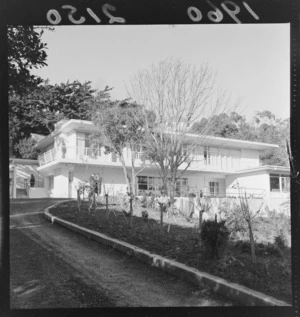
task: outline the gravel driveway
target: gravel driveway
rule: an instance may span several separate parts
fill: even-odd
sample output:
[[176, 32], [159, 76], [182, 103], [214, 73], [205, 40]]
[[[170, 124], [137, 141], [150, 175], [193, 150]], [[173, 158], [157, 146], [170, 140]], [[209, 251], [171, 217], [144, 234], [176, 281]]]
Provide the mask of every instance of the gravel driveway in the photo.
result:
[[44, 219], [42, 212], [46, 207], [54, 204], [58, 200], [42, 199], [40, 200], [12, 200], [10, 206], [10, 254], [11, 286], [11, 308], [68, 308], [91, 307], [138, 307], [179, 306], [230, 306], [234, 303], [205, 289], [200, 289], [190, 284], [147, 265], [135, 259], [51, 223]]

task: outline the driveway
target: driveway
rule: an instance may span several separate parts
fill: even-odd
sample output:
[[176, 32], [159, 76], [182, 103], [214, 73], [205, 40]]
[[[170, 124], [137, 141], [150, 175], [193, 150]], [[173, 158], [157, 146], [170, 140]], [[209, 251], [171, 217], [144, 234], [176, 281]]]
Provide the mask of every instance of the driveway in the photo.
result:
[[59, 200], [43, 199], [25, 200], [12, 200], [10, 206], [10, 240], [11, 308], [68, 308], [91, 307], [134, 307], [141, 306], [145, 307], [172, 306], [230, 306], [234, 303], [207, 290], [199, 288], [130, 257], [86, 238], [45, 220], [42, 213], [45, 208], [57, 202]]

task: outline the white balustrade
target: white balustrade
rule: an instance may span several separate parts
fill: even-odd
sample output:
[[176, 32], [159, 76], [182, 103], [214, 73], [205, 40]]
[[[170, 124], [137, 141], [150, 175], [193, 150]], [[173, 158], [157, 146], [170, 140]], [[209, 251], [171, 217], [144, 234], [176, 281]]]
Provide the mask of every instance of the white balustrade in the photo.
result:
[[[82, 162], [109, 163], [119, 163], [120, 161], [119, 157], [114, 153], [105, 154], [103, 148], [72, 147], [68, 146], [64, 148], [60, 147], [54, 148], [38, 156], [39, 165], [41, 166], [58, 159], [62, 159], [73, 160]], [[223, 153], [211, 152], [207, 157], [197, 154], [190, 157], [182, 167], [185, 168], [186, 164], [190, 163], [189, 169], [207, 169], [230, 170], [238, 169], [241, 165], [241, 158], [237, 156], [231, 156], [224, 152]], [[150, 162], [147, 158], [144, 152], [135, 152], [134, 154], [137, 164], [149, 164]], [[129, 150], [125, 156], [125, 165], [131, 165], [131, 157], [132, 153]]]

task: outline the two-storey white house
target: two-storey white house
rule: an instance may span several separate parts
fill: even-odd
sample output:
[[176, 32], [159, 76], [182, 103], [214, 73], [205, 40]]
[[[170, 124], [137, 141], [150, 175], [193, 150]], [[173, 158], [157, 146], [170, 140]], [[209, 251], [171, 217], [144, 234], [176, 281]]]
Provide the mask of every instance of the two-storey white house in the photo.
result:
[[[176, 187], [177, 196], [185, 196], [190, 192], [201, 191], [209, 196], [222, 197], [236, 195], [237, 191], [235, 187], [237, 181], [241, 187], [246, 189], [249, 194], [255, 196], [263, 196], [267, 205], [271, 208], [275, 208], [289, 197], [289, 168], [274, 166], [261, 166], [259, 156], [261, 151], [278, 147], [277, 145], [215, 137], [205, 137], [205, 143], [201, 144], [201, 140], [189, 167], [183, 175], [177, 182]], [[105, 188], [110, 194], [127, 191], [125, 179], [119, 158], [114, 154], [105, 154], [104, 148], [98, 147], [91, 147], [90, 135], [98, 131], [91, 121], [73, 120], [64, 120], [57, 123], [54, 132], [43, 138], [39, 138], [36, 146], [42, 153], [39, 157], [39, 173], [45, 177], [45, 187], [49, 197], [57, 197], [76, 198], [76, 185], [82, 181], [87, 181], [92, 173], [97, 173], [102, 177]], [[157, 190], [162, 183], [155, 165], [146, 160], [142, 152], [136, 153], [135, 165], [137, 170], [141, 170], [136, 179], [137, 188], [139, 193]], [[130, 173], [132, 152], [128, 149], [124, 149], [125, 163]], [[187, 134], [187, 143], [197, 136], [192, 134]], [[180, 168], [185, 168], [185, 162]]]

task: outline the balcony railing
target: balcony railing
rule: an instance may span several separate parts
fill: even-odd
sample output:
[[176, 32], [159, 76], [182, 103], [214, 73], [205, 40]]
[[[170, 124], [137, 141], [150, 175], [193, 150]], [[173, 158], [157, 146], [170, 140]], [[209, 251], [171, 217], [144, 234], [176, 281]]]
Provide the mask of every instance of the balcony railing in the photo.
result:
[[[106, 154], [103, 149], [96, 148], [76, 147], [70, 147], [68, 146], [64, 148], [60, 147], [61, 148], [54, 148], [38, 156], [39, 165], [42, 166], [53, 161], [62, 159], [73, 160], [83, 162], [92, 161], [96, 161], [100, 163], [115, 163], [120, 161], [120, 160], [117, 154], [113, 153]], [[141, 163], [145, 163], [148, 160], [144, 153], [135, 152], [135, 159], [139, 160]], [[125, 162], [126, 164], [130, 164], [131, 157], [126, 157]]]
[[[39, 165], [42, 166], [50, 162], [57, 160], [64, 159], [83, 162], [93, 161], [99, 163], [114, 163], [119, 162], [119, 157], [114, 153], [105, 154], [104, 149], [98, 148], [74, 147], [67, 146], [65, 147], [54, 148], [38, 156]], [[236, 157], [211, 155], [212, 156], [206, 158], [202, 155], [195, 155], [180, 166], [185, 169], [186, 164], [190, 164], [188, 169], [215, 169], [222, 170], [239, 169], [241, 164], [241, 159]], [[135, 158], [142, 164], [150, 164], [150, 160], [148, 160], [144, 152], [135, 152]], [[125, 156], [125, 165], [131, 165], [131, 155], [129, 151], [129, 154]]]

